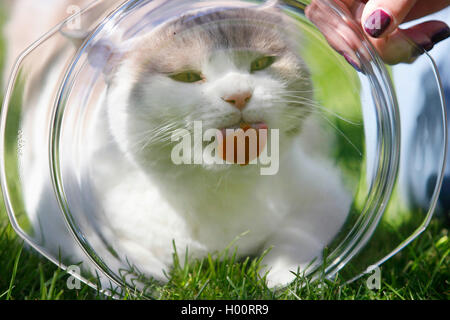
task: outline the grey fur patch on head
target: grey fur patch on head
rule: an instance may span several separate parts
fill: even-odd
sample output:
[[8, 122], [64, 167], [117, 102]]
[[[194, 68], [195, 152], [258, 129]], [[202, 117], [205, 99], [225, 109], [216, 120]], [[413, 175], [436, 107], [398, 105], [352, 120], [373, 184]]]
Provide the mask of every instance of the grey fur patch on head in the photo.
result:
[[169, 73], [188, 68], [198, 68], [200, 63], [209, 56], [212, 51], [217, 50], [249, 51], [265, 55], [275, 55], [279, 56], [296, 50], [297, 44], [290, 37], [287, 30], [292, 29], [292, 25], [283, 18], [278, 10], [261, 10], [249, 8], [222, 8], [185, 15], [166, 23], [153, 32], [144, 36], [138, 41], [137, 50], [131, 50], [127, 57], [136, 62], [136, 68], [142, 71], [151, 71], [159, 73]]

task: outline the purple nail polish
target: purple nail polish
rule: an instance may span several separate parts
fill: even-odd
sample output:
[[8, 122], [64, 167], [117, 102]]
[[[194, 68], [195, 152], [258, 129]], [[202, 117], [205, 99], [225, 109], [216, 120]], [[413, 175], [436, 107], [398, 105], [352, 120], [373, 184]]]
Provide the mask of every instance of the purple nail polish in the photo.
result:
[[434, 45], [435, 44], [431, 41], [420, 45], [420, 47], [421, 47], [426, 51], [428, 52], [429, 51], [433, 49]]
[[442, 41], [446, 39], [450, 36], [450, 29], [447, 25], [444, 29], [442, 29], [436, 33], [431, 37], [431, 41], [435, 44]]
[[346, 53], [341, 53], [348, 63], [359, 72], [362, 72], [360, 68], [356, 62]]
[[364, 26], [365, 31], [372, 37], [377, 38], [382, 35], [387, 28], [388, 28], [392, 21], [392, 20], [391, 16], [382, 9], [376, 9], [366, 20]]

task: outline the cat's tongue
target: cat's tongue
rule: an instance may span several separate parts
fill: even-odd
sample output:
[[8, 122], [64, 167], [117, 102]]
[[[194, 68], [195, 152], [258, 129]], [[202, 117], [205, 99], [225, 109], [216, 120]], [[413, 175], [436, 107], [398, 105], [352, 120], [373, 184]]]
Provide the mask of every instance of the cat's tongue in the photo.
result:
[[247, 165], [251, 162], [259, 157], [266, 146], [267, 143], [268, 127], [265, 122], [251, 124], [245, 123], [241, 123], [239, 128], [225, 128], [221, 130], [221, 136], [218, 137], [219, 145], [219, 156], [228, 163], [233, 163], [243, 165]]

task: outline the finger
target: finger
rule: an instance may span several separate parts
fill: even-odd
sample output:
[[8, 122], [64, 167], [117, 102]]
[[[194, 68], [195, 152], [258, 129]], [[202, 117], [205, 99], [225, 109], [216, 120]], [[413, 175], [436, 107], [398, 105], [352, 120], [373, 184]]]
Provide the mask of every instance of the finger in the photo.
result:
[[374, 38], [384, 37], [388, 35], [398, 28], [398, 25], [403, 22], [406, 17], [417, 2], [417, 0], [372, 0], [366, 3], [362, 16], [363, 28], [368, 35]]
[[440, 21], [429, 21], [414, 26], [408, 29], [402, 30], [398, 29], [385, 38], [375, 39], [371, 41], [383, 60], [389, 64], [395, 64], [403, 62], [412, 62], [421, 54], [432, 49], [436, 44], [444, 39], [449, 37], [450, 33], [449, 27], [444, 23]]
[[428, 21], [404, 30], [404, 33], [420, 47], [426, 51], [430, 51], [436, 44], [446, 39], [450, 36], [450, 29], [448, 25], [441, 21]]
[[[360, 39], [349, 25], [343, 22], [339, 15], [322, 1], [316, 1], [314, 0], [306, 7], [305, 12], [306, 16], [315, 24], [332, 48], [342, 55], [356, 70], [360, 71], [360, 67], [356, 53], [357, 51], [364, 55], [365, 51], [361, 53], [359, 49], [363, 47]], [[348, 7], [344, 7], [343, 10], [348, 11]], [[353, 0], [345, 0], [349, 2]]]

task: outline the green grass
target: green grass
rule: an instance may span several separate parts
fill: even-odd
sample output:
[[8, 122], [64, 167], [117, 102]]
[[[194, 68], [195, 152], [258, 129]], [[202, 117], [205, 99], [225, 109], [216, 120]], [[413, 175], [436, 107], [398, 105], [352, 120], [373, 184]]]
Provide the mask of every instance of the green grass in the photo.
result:
[[[261, 265], [261, 258], [249, 258], [243, 261], [237, 261], [234, 252], [227, 252], [209, 257], [201, 261], [188, 262], [183, 264], [178, 261], [178, 256], [174, 253], [174, 267], [168, 276], [167, 284], [158, 289], [156, 297], [162, 299], [282, 299], [290, 300], [303, 299], [384, 299], [388, 300], [399, 299], [449, 299], [450, 277], [450, 242], [448, 238], [448, 227], [438, 220], [434, 220], [426, 231], [416, 240], [382, 266], [380, 290], [369, 290], [366, 285], [367, 276], [350, 284], [344, 284], [339, 275], [333, 281], [323, 280], [311, 283], [301, 277], [289, 287], [281, 290], [271, 290], [265, 285], [265, 281], [258, 276]], [[12, 229], [8, 222], [3, 204], [0, 200], [0, 300], [12, 300], [103, 299], [104, 297], [88, 286], [83, 284], [80, 290], [70, 290], [67, 286], [68, 275], [53, 264], [25, 246]], [[325, 70], [327, 80], [324, 86], [339, 83], [340, 79], [331, 79], [330, 75], [338, 76], [331, 70]], [[346, 99], [340, 99], [342, 106], [336, 106], [342, 115], [349, 99], [355, 100], [353, 96]], [[2, 68], [4, 45], [0, 37], [0, 71]], [[123, 299], [134, 299], [140, 297], [130, 292]], [[328, 101], [325, 93], [322, 98], [322, 103], [331, 104], [333, 100]], [[351, 151], [347, 144], [346, 157]], [[341, 131], [353, 129], [344, 126]], [[4, 14], [0, 9], [0, 22]], [[347, 131], [348, 136], [353, 133]]]
[[[258, 275], [260, 259], [248, 259], [243, 262], [236, 262], [233, 252], [224, 252], [222, 256], [185, 264], [184, 268], [175, 258], [175, 266], [169, 275], [170, 279], [167, 284], [159, 289], [158, 298], [163, 299], [284, 299], [288, 300], [307, 299], [333, 299], [353, 300], [379, 299], [388, 300], [431, 299], [450, 299], [450, 279], [449, 275], [450, 255], [450, 246], [448, 230], [436, 219], [422, 236], [381, 267], [381, 289], [372, 291], [366, 287], [366, 277], [349, 284], [343, 284], [338, 276], [334, 281], [324, 280], [311, 283], [301, 278], [289, 287], [278, 291], [269, 289]], [[69, 290], [66, 284], [69, 275], [31, 250], [26, 249], [10, 227], [3, 212], [0, 217], [0, 299], [20, 300], [97, 299], [104, 298], [93, 289], [83, 284], [80, 290]], [[130, 292], [124, 299], [140, 298]]]

